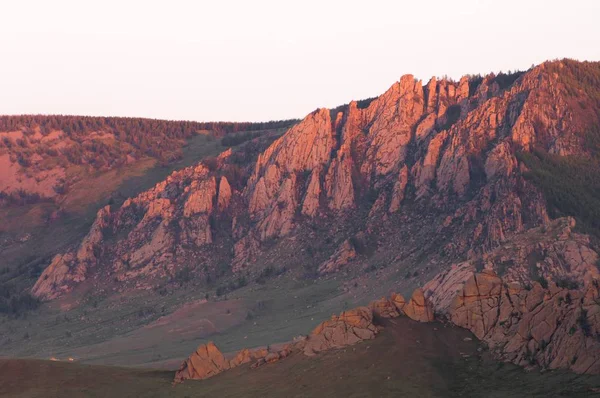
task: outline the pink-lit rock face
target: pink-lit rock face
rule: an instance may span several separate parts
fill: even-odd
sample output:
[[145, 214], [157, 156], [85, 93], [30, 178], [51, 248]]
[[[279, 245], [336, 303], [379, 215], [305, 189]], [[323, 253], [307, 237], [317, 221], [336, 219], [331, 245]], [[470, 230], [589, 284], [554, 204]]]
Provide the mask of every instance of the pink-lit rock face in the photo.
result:
[[578, 373], [600, 374], [598, 360], [600, 353], [600, 343], [595, 336], [600, 332], [600, 311], [598, 305], [599, 289], [597, 280], [573, 290], [558, 287], [551, 281], [546, 289], [536, 282], [526, 287], [514, 282], [507, 282], [488, 269], [476, 274], [467, 262], [440, 275], [425, 286], [426, 294], [435, 306], [436, 312], [446, 317], [456, 325], [470, 330], [478, 338], [486, 342], [498, 357], [522, 366], [536, 365], [547, 369], [570, 369]]
[[[79, 283], [93, 276], [95, 289], [150, 289], [171, 278], [181, 269], [190, 268], [199, 280], [215, 274], [224, 263], [235, 272], [254, 272], [259, 256], [275, 257], [269, 248], [287, 238], [298, 247], [298, 253], [309, 253], [309, 244], [322, 240], [327, 233], [331, 244], [304, 263], [315, 262], [314, 274], [329, 275], [364, 265], [365, 255], [351, 243], [351, 237], [364, 232], [367, 244], [376, 246], [380, 237], [394, 236], [405, 226], [419, 223], [423, 217], [431, 217], [426, 226], [446, 240], [429, 255], [445, 254], [437, 263], [437, 267], [495, 249], [516, 234], [550, 223], [543, 194], [522, 175], [525, 169], [515, 153], [535, 147], [551, 153], [574, 154], [586, 151], [579, 135], [584, 123], [559, 76], [556, 63], [533, 68], [507, 87], [500, 87], [493, 75], [483, 78], [480, 84], [471, 88], [467, 77], [457, 82], [437, 78], [424, 83], [409, 75], [403, 76], [383, 94], [369, 102], [353, 102], [336, 110], [316, 109], [274, 141], [253, 153], [244, 146], [248, 156], [237, 158], [235, 150], [229, 150], [215, 160], [215, 168], [200, 164], [175, 172], [148, 191], [126, 201], [120, 208], [100, 214], [85, 240], [55, 258], [36, 284], [33, 293], [42, 299], [53, 299], [69, 292]], [[552, 246], [567, 276], [587, 280], [593, 276], [587, 265], [595, 254], [580, 238]], [[408, 243], [410, 236], [398, 237], [399, 248]], [[379, 237], [369, 240], [375, 228], [383, 228]], [[328, 227], [312, 228], [327, 219]], [[427, 242], [413, 242], [415, 246], [425, 246]]]

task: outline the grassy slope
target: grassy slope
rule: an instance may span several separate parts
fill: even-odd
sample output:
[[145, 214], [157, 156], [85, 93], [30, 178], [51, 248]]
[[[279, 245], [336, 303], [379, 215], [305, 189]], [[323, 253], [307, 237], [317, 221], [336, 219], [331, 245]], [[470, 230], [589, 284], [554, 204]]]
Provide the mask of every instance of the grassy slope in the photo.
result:
[[464, 340], [470, 334], [464, 330], [440, 324], [422, 324], [401, 318], [386, 323], [385, 328], [375, 340], [361, 343], [353, 347], [330, 352], [311, 358], [298, 354], [277, 363], [254, 369], [245, 366], [223, 373], [206, 381], [188, 381], [181, 385], [171, 386], [173, 372], [97, 366], [46, 361], [5, 359], [0, 361], [0, 396], [28, 398], [39, 397], [228, 397], [363, 397], [367, 396], [388, 397], [519, 397], [591, 396], [592, 388], [600, 387], [600, 378], [556, 372], [525, 371], [516, 367], [490, 360], [487, 353], [479, 356], [477, 342]]
[[[66, 307], [72, 303], [65, 300], [49, 303], [25, 317], [16, 319], [0, 318], [0, 355], [15, 357], [58, 358], [74, 357], [95, 364], [116, 365], [175, 366], [201, 343], [211, 338], [226, 352], [290, 339], [299, 334], [306, 334], [320, 322], [345, 307], [357, 304], [357, 300], [342, 293], [336, 281], [297, 282], [287, 276], [270, 280], [263, 286], [252, 285], [216, 300], [212, 291], [210, 302], [198, 306], [184, 314], [177, 310], [185, 303], [202, 299], [206, 291], [193, 286], [184, 286], [168, 296], [160, 296], [154, 292], [143, 294], [121, 295], [100, 301], [88, 301], [84, 298], [82, 304], [70, 310]], [[164, 326], [150, 328], [146, 325], [160, 323], [159, 316], [170, 321]]]
[[[216, 298], [215, 289], [227, 281], [216, 280], [212, 286], [205, 286], [192, 280], [162, 296], [155, 291], [138, 291], [94, 297], [85, 292], [84, 286], [66, 298], [49, 303], [19, 319], [0, 318], [0, 355], [47, 359], [53, 356], [59, 358], [74, 357], [87, 363], [101, 365], [148, 366], [172, 369], [201, 343], [212, 339], [226, 352], [289, 340], [295, 336], [309, 333], [319, 322], [344, 309], [366, 304], [375, 299], [397, 291], [407, 296], [423, 281], [431, 278], [428, 274], [413, 276], [415, 269], [409, 264], [423, 265], [418, 258], [414, 260], [398, 260], [397, 241], [406, 235], [418, 240], [418, 233], [410, 230], [403, 235], [393, 235], [381, 242], [382, 251], [368, 260], [370, 264], [387, 265], [370, 273], [358, 268], [352, 274], [308, 281], [292, 271], [268, 278], [263, 286], [253, 282], [256, 277], [248, 276], [249, 285]], [[272, 258], [262, 259], [260, 263], [278, 268], [284, 264], [289, 269], [302, 268], [307, 259], [298, 255], [296, 241], [292, 238], [283, 240], [271, 250]], [[150, 329], [146, 326], [161, 316], [169, 316], [187, 302], [203, 299], [208, 292], [210, 298], [209, 302], [184, 316], [177, 316], [171, 328]], [[191, 331], [180, 335], [174, 331], [181, 328]], [[197, 325], [196, 333], [190, 325]], [[226, 305], [222, 301], [233, 302]]]
[[[172, 369], [201, 343], [213, 339], [225, 352], [290, 340], [295, 336], [308, 333], [320, 322], [345, 309], [367, 304], [372, 300], [394, 292], [410, 293], [417, 282], [416, 278], [405, 279], [406, 270], [398, 265], [376, 272], [362, 273], [356, 284], [344, 284], [343, 279], [333, 278], [306, 280], [299, 278], [291, 272], [267, 279], [263, 286], [253, 282], [243, 288], [216, 298], [215, 289], [222, 280], [209, 287], [196, 285], [191, 281], [163, 296], [154, 291], [137, 291], [105, 297], [73, 294], [66, 298], [48, 303], [24, 317], [16, 318], [0, 317], [0, 355], [15, 357], [29, 357], [47, 359], [54, 356], [60, 358], [73, 357], [91, 364], [158, 367]], [[208, 292], [210, 301], [182, 315], [180, 308], [186, 303], [202, 300]], [[162, 316], [172, 320], [168, 326], [156, 328], [147, 327]], [[286, 252], [279, 252], [279, 259], [290, 255]], [[282, 247], [288, 246], [284, 240]]]

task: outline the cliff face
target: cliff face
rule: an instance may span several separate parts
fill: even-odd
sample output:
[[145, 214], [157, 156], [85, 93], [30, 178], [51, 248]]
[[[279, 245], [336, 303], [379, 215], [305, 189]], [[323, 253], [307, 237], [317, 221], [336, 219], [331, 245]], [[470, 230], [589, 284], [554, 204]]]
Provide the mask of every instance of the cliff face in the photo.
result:
[[[586, 154], [582, 132], [587, 121], [569, 98], [569, 88], [561, 78], [562, 62], [542, 64], [508, 82], [491, 74], [479, 81], [465, 77], [458, 82], [432, 78], [426, 85], [407, 74], [379, 97], [366, 104], [353, 102], [336, 110], [320, 109], [307, 116], [245, 166], [249, 173], [234, 185], [222, 171], [234, 166], [228, 156], [222, 156], [215, 172], [201, 164], [175, 173], [154, 188], [127, 201], [119, 210], [103, 210], [87, 238], [72, 252], [56, 256], [33, 289], [38, 297], [50, 299], [60, 296], [91, 275], [108, 275], [93, 278], [99, 288], [114, 283], [120, 288], [148, 288], [175, 275], [181, 269], [190, 266], [199, 277], [207, 275], [225, 262], [235, 272], [253, 272], [257, 258], [268, 254], [273, 243], [284, 237], [322, 239], [318, 232], [307, 232], [305, 227], [329, 224], [334, 244], [314, 259], [316, 273], [332, 273], [352, 266], [353, 259], [362, 255], [375, 228], [389, 236], [400, 233], [400, 228], [425, 222], [427, 231], [445, 237], [441, 243], [445, 260], [437, 262], [439, 266], [493, 251], [513, 235], [549, 223], [544, 196], [522, 176], [526, 169], [515, 154], [537, 149], [559, 155]], [[580, 251], [580, 265], [564, 272], [570, 277], [589, 280], [588, 266], [595, 256]], [[577, 244], [556, 248], [557, 253], [576, 250]], [[414, 243], [407, 239], [395, 249], [399, 251]], [[297, 240], [300, 253], [305, 249], [302, 238]], [[520, 273], [521, 280], [529, 280], [531, 275]], [[438, 255], [439, 247], [426, 254]]]
[[599, 304], [599, 291], [597, 281], [582, 288], [571, 289], [558, 287], [553, 281], [545, 288], [538, 281], [527, 287], [499, 277], [493, 270], [487, 269], [478, 274], [467, 264], [463, 264], [444, 273], [426, 286], [426, 293], [435, 304], [436, 313], [445, 315], [452, 323], [472, 331], [476, 337], [486, 342], [499, 358], [524, 366], [536, 365], [548, 369], [568, 368], [578, 373], [600, 373], [600, 344], [597, 337], [600, 329]]
[[[95, 284], [99, 287], [105, 286], [108, 278], [131, 288], [149, 288], [158, 280], [172, 277], [183, 264], [192, 262], [200, 253], [199, 248], [207, 247], [214, 241], [210, 223], [211, 217], [217, 217], [227, 211], [233, 198], [237, 193], [230, 185], [226, 176], [215, 177], [202, 163], [174, 173], [150, 190], [126, 201], [113, 213], [108, 206], [98, 212], [97, 218], [88, 235], [72, 252], [55, 256], [51, 264], [40, 277], [33, 288], [33, 294], [46, 299], [52, 299], [70, 291], [72, 287], [92, 276]], [[230, 152], [226, 152], [218, 159], [221, 164]], [[190, 251], [183, 248], [195, 248]]]

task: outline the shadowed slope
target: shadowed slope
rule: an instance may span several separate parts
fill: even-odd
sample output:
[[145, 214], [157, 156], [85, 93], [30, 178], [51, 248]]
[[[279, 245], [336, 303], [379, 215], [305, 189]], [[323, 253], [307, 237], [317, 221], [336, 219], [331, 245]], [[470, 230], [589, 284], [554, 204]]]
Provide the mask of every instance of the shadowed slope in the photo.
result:
[[311, 396], [348, 397], [376, 396], [381, 397], [455, 397], [518, 397], [589, 396], [595, 388], [600, 387], [600, 378], [556, 372], [525, 372], [517, 367], [492, 361], [485, 352], [480, 357], [477, 342], [469, 340], [470, 332], [439, 323], [421, 324], [402, 317], [391, 321], [384, 321], [386, 326], [377, 339], [348, 348], [329, 352], [310, 358], [298, 355], [277, 363], [254, 369], [242, 366], [204, 381], [186, 381], [183, 385], [171, 386], [172, 372], [165, 372], [29, 360], [0, 360], [0, 395], [28, 398], [33, 397], [86, 397], [90, 396], [143, 397], [305, 397]]

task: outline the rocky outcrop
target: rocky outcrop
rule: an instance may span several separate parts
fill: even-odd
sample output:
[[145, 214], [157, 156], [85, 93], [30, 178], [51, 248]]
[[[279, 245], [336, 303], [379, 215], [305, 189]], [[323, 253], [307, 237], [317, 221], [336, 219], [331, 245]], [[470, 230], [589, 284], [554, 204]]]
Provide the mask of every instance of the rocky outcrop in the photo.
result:
[[375, 338], [378, 331], [377, 327], [373, 323], [373, 313], [368, 307], [359, 307], [358, 308], [344, 312], [338, 316], [334, 316], [329, 320], [324, 322], [317, 326], [309, 336], [304, 346], [304, 351], [305, 355], [312, 356], [319, 352], [334, 348], [338, 348], [355, 344], [361, 341]]
[[311, 171], [310, 175], [310, 179], [308, 185], [302, 204], [302, 214], [312, 217], [316, 216], [319, 208], [320, 203], [321, 191], [322, 193], [321, 186], [320, 177], [321, 167], [316, 167]]
[[[553, 220], [542, 226], [523, 231], [505, 239], [502, 246], [474, 257], [470, 262], [472, 270], [475, 264], [480, 268], [492, 269], [508, 282], [515, 282], [525, 286], [536, 280], [551, 281], [560, 284], [568, 284], [581, 286], [599, 278], [600, 274], [597, 266], [599, 255], [592, 249], [589, 236], [574, 232], [575, 220], [570, 217]], [[457, 278], [457, 283], [463, 282], [458, 278], [461, 274], [453, 273], [453, 277]], [[467, 274], [465, 270], [461, 263], [462, 274]]]
[[331, 256], [328, 260], [319, 266], [318, 271], [321, 274], [325, 274], [335, 272], [347, 264], [358, 255], [353, 245], [350, 240], [346, 240]]
[[247, 350], [246, 348], [241, 350], [236, 354], [234, 358], [229, 361], [229, 364], [231, 368], [233, 368], [250, 362], [255, 359], [256, 359], [252, 352], [248, 349]]
[[[376, 325], [376, 317], [385, 318], [396, 318], [404, 314], [403, 310], [412, 302], [416, 301], [422, 304], [423, 308], [430, 308], [431, 304], [423, 296], [422, 290], [418, 289], [413, 295], [413, 299], [407, 304], [402, 296], [397, 294], [392, 294], [390, 298], [384, 298], [374, 301], [365, 307], [359, 307], [343, 312], [338, 316], [334, 315], [331, 319], [321, 323], [307, 336], [296, 337], [293, 342], [252, 349], [245, 348], [239, 351], [228, 361], [212, 342], [200, 346], [181, 366], [175, 376], [175, 384], [188, 379], [205, 379], [226, 370], [251, 363], [250, 368], [255, 368], [284, 359], [293, 354], [302, 352], [306, 356], [312, 357], [321, 352], [353, 345], [366, 340], [374, 339], [383, 326]], [[422, 311], [408, 310], [418, 315], [412, 319], [419, 321], [424, 321]]]
[[326, 193], [328, 201], [328, 208], [334, 211], [349, 209], [353, 207], [355, 203], [354, 188], [352, 177], [352, 163], [349, 157], [342, 156], [334, 158], [329, 168], [325, 179]]
[[294, 351], [298, 350], [298, 343], [288, 344], [284, 344], [279, 347], [259, 348], [252, 350], [245, 348], [236, 353], [232, 360], [227, 360], [217, 347], [211, 342], [200, 345], [197, 350], [184, 361], [175, 375], [174, 383], [180, 383], [189, 379], [201, 380], [209, 378], [224, 371], [240, 366], [251, 363], [251, 368], [255, 368], [267, 364], [276, 362], [287, 357]]
[[412, 296], [408, 303], [402, 308], [403, 312], [410, 318], [417, 321], [422, 322], [430, 322], [434, 320], [434, 310], [432, 305], [430, 301], [425, 298], [424, 294], [422, 289], [419, 288], [414, 291]]
[[198, 346], [198, 349], [184, 362], [176, 373], [175, 378], [176, 383], [181, 382], [187, 379], [205, 379], [213, 376], [221, 372], [230, 368], [230, 364], [216, 346], [211, 342]]
[[232, 193], [231, 187], [226, 177], [225, 176], [220, 179], [219, 185], [218, 198], [218, 211], [225, 211], [229, 205], [231, 199]]
[[249, 199], [249, 210], [252, 218], [259, 221], [260, 237], [264, 240], [275, 236], [284, 235], [290, 232], [292, 225], [292, 219], [298, 205], [297, 200], [296, 174], [306, 171], [311, 171], [328, 160], [333, 146], [333, 138], [331, 132], [331, 121], [329, 111], [324, 108], [314, 112], [276, 141], [259, 157], [253, 174], [249, 179], [245, 193]]
[[32, 295], [41, 299], [50, 300], [56, 298], [70, 290], [69, 282], [76, 283], [85, 280], [85, 270], [81, 267], [74, 269], [71, 268], [71, 264], [73, 264], [75, 259], [72, 253], [58, 254], [53, 258], [51, 263], [44, 271], [32, 289]]
[[374, 315], [384, 318], [395, 318], [401, 316], [406, 316], [418, 322], [431, 322], [435, 320], [433, 303], [425, 297], [422, 289], [416, 288], [410, 300], [406, 302], [403, 296], [395, 293], [389, 298], [383, 298], [372, 302], [369, 306]]
[[72, 290], [72, 286], [85, 280], [88, 271], [88, 267], [93, 267], [97, 262], [96, 254], [100, 251], [104, 236], [104, 230], [108, 224], [111, 213], [109, 205], [98, 211], [96, 218], [88, 234], [83, 240], [76, 251], [63, 254], [58, 254], [53, 258], [51, 263], [44, 271], [38, 279], [32, 289], [32, 294], [36, 297], [46, 300], [51, 300]]
[[293, 351], [297, 351], [299, 349], [293, 344], [284, 344], [282, 347], [278, 348], [269, 347], [269, 349], [263, 349], [255, 351], [256, 354], [254, 358], [255, 362], [251, 366], [251, 368], [256, 368], [261, 366], [267, 364], [273, 363], [288, 357]]
[[[579, 132], [586, 130], [581, 108], [569, 99], [570, 91], [557, 71], [567, 70], [559, 62], [537, 66], [505, 84], [492, 74], [480, 80], [464, 78], [458, 82], [433, 78], [426, 84], [407, 74], [381, 95], [370, 101], [352, 102], [335, 110], [317, 109], [263, 150], [248, 149], [242, 156], [231, 150], [216, 159], [217, 165], [200, 164], [174, 173], [165, 180], [102, 217], [102, 234], [93, 229], [82, 244], [57, 258], [42, 277], [34, 291], [41, 298], [56, 298], [93, 274], [98, 289], [105, 289], [116, 280], [122, 283], [116, 290], [133, 287], [150, 288], [171, 279], [181, 268], [190, 267], [201, 280], [218, 274], [214, 271], [229, 261], [233, 272], [254, 272], [253, 264], [275, 256], [268, 252], [288, 238], [296, 244], [300, 258], [294, 264], [314, 261], [321, 266], [310, 273], [332, 274], [348, 266], [350, 258], [358, 266], [364, 263], [347, 242], [337, 247], [330, 242], [339, 242], [364, 230], [380, 235], [373, 242], [393, 238], [398, 243], [391, 250], [407, 252], [416, 246], [424, 258], [432, 258], [438, 269], [497, 250], [515, 235], [550, 223], [543, 194], [524, 177], [525, 168], [517, 154], [534, 148], [554, 154], [587, 153]], [[596, 273], [589, 265], [594, 259], [581, 236], [571, 233], [570, 237], [542, 250], [523, 247], [514, 250], [519, 262], [530, 261], [545, 279], [562, 263], [564, 275], [591, 281]], [[521, 282], [531, 277], [520, 267], [510, 267], [509, 279]], [[315, 241], [327, 241], [315, 259], [306, 257]], [[594, 109], [595, 105], [582, 94], [581, 101]], [[436, 235], [436, 245], [430, 245], [427, 233]], [[503, 266], [491, 256], [483, 261]], [[419, 305], [415, 300], [411, 306], [416, 312]], [[415, 230], [427, 231], [417, 238]], [[548, 261], [535, 261], [542, 254]], [[245, 187], [241, 193], [231, 187]], [[414, 255], [409, 261], [417, 265]]]
[[404, 163], [407, 152], [407, 146], [412, 138], [411, 129], [424, 113], [424, 96], [422, 84], [411, 75], [405, 75], [385, 93], [373, 102], [366, 111], [366, 118], [372, 120], [368, 132], [370, 143], [361, 166], [361, 172], [367, 176], [375, 175], [376, 176], [385, 175], [397, 169], [398, 165]]
[[389, 206], [389, 212], [397, 212], [400, 208], [401, 203], [404, 200], [406, 187], [408, 183], [408, 169], [405, 164], [400, 171], [398, 176], [398, 180], [394, 184], [391, 202]]
[[558, 287], [553, 281], [546, 288], [534, 281], [530, 287], [513, 282], [506, 282], [491, 270], [484, 270], [480, 273], [473, 272], [470, 264], [466, 263], [449, 270], [424, 287], [428, 296], [436, 306], [436, 311], [446, 316], [455, 324], [470, 330], [480, 339], [486, 342], [499, 357], [522, 366], [538, 365], [550, 369], [565, 368], [580, 373], [600, 373], [600, 343], [597, 338], [600, 332], [600, 312], [599, 285], [597, 279], [580, 289], [573, 290]]
[[369, 306], [374, 315], [383, 318], [394, 318], [398, 317], [403, 314], [403, 309], [405, 304], [403, 296], [401, 300], [394, 300], [394, 298], [398, 296], [394, 295], [392, 299], [389, 299], [384, 297], [378, 300], [376, 300], [370, 303]]
[[[176, 253], [183, 254], [180, 250], [182, 246], [202, 247], [213, 242], [210, 218], [218, 206], [224, 209], [233, 195], [224, 176], [219, 187], [221, 197], [217, 205], [217, 190], [216, 179], [203, 164], [199, 164], [174, 173], [151, 189], [125, 201], [119, 209], [114, 211], [108, 206], [100, 210], [88, 234], [77, 248], [67, 253], [55, 256], [51, 265], [44, 272], [32, 290], [35, 296], [46, 300], [53, 299], [69, 291], [80, 282], [99, 274], [110, 275], [110, 280], [122, 283], [130, 281], [135, 282], [135, 287], [145, 287], [152, 284], [152, 280], [168, 277], [177, 265], [172, 260]], [[181, 260], [192, 257], [194, 253], [187, 253]], [[98, 284], [103, 279], [93, 278]]]
[[[363, 109], [353, 102], [336, 114], [323, 109], [313, 112], [261, 155], [246, 188], [252, 218], [257, 222], [257, 231], [248, 231], [261, 241], [287, 235], [292, 232], [295, 211], [313, 218], [322, 204], [332, 213], [344, 213], [356, 208], [367, 193], [382, 191], [383, 186], [391, 186], [390, 192], [381, 192], [374, 209], [386, 208], [391, 212], [398, 212], [410, 181], [410, 171], [406, 161], [416, 128], [422, 145], [428, 145], [429, 136], [440, 143], [436, 135], [438, 126], [446, 124], [446, 110], [450, 105], [467, 106], [468, 80], [463, 78], [460, 83], [433, 79], [424, 91], [421, 82], [406, 74], [385, 93]], [[430, 154], [431, 164], [425, 162], [422, 180], [434, 180], [438, 155]], [[247, 260], [238, 256], [246, 254], [248, 250], [236, 250], [236, 264]], [[300, 174], [308, 176], [306, 184], [295, 184]], [[459, 165], [463, 174], [468, 172], [468, 165], [463, 161]], [[440, 134], [448, 134], [442, 130]]]
[[559, 287], [551, 281], [549, 287], [543, 287], [538, 283], [525, 287], [513, 282], [507, 283], [489, 269], [477, 273], [471, 264], [467, 262], [455, 266], [433, 279], [423, 289], [416, 289], [408, 303], [401, 295], [396, 294], [371, 302], [369, 306], [352, 309], [321, 323], [307, 336], [290, 343], [252, 350], [242, 349], [228, 362], [212, 343], [202, 346], [183, 363], [175, 378], [175, 383], [188, 379], [204, 379], [228, 369], [250, 363], [252, 368], [279, 361], [295, 353], [301, 352], [310, 357], [329, 350], [342, 348], [375, 338], [382, 327], [377, 324], [377, 318], [394, 318], [405, 316], [419, 322], [435, 321], [434, 312], [458, 326], [468, 329], [479, 339], [487, 343], [493, 353], [501, 359], [526, 367], [536, 365], [551, 369], [570, 369], [579, 373], [600, 373], [600, 342], [597, 337], [600, 333], [600, 284], [595, 280], [582, 289], [574, 290]]
[[275, 201], [267, 210], [267, 215], [258, 222], [257, 231], [262, 241], [282, 235], [286, 235], [291, 231], [294, 226], [293, 218], [296, 211], [297, 204], [296, 197], [296, 176], [293, 174], [282, 182], [275, 196]]

